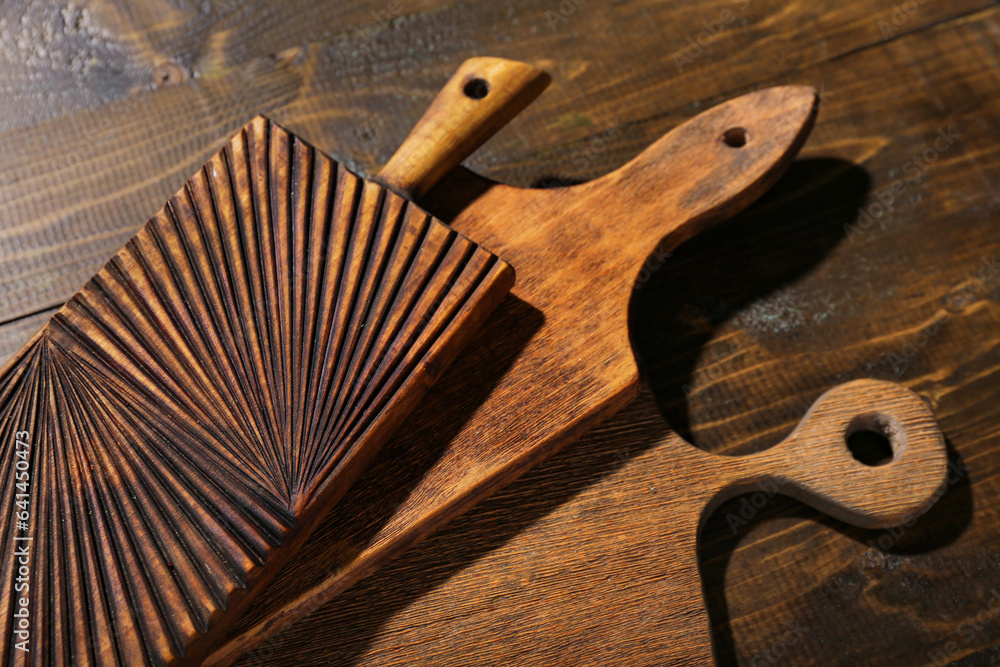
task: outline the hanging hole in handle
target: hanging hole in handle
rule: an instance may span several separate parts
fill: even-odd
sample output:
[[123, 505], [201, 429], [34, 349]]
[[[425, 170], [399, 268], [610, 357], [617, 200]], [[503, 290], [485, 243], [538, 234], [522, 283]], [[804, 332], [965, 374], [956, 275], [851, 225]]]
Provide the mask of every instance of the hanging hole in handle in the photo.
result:
[[876, 413], [857, 416], [852, 420], [845, 433], [846, 444], [853, 457], [862, 464], [871, 467], [881, 466], [892, 462], [902, 449], [902, 428], [898, 421], [887, 415]]
[[724, 143], [728, 146], [734, 148], [740, 148], [746, 145], [748, 138], [748, 134], [745, 128], [739, 127], [734, 127], [725, 131], [722, 138]]
[[476, 77], [467, 81], [463, 87], [463, 93], [472, 100], [480, 100], [484, 98], [488, 95], [490, 89], [487, 81], [481, 78]]

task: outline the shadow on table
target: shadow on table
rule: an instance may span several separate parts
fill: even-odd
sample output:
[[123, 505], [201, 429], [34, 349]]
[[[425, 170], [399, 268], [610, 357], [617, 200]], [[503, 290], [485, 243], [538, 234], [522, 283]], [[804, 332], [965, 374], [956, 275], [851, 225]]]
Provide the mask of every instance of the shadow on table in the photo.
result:
[[[856, 604], [855, 597], [864, 586], [862, 570], [869, 566], [882, 570], [881, 562], [887, 557], [926, 553], [943, 547], [957, 539], [968, 525], [972, 515], [973, 503], [971, 485], [967, 475], [962, 475], [949, 484], [946, 493], [912, 527], [901, 529], [867, 530], [848, 525], [787, 497], [777, 496], [769, 501], [750, 522], [759, 530], [757, 539], [772, 538], [791, 521], [817, 523], [824, 529], [833, 530], [858, 542], [872, 546], [871, 550], [855, 562], [845, 563], [843, 572], [823, 582], [817, 591], [803, 591], [805, 580], [794, 577], [802, 568], [792, 568], [789, 578], [773, 577], [770, 584], [782, 590], [786, 599], [792, 601], [806, 594], [821, 599], [833, 610], [841, 599], [846, 608]], [[713, 648], [719, 665], [744, 664], [750, 659], [737, 650], [726, 592], [732, 556], [749, 531], [747, 525], [734, 530], [727, 517], [739, 516], [744, 495], [721, 504], [706, 523], [699, 537], [699, 561], [706, 604], [712, 624]], [[948, 458], [954, 469], [962, 469], [962, 462], [955, 448], [948, 441]], [[781, 636], [786, 628], [775, 620], [766, 631]], [[761, 654], [758, 664], [769, 664], [766, 654]], [[789, 616], [775, 608], [774, 618]], [[807, 619], [804, 627], [812, 627], [812, 621]], [[816, 531], [809, 530], [808, 536], [816, 535]]]
[[[699, 367], [699, 358], [709, 343], [718, 344], [735, 315], [752, 304], [780, 302], [782, 290], [816, 266], [839, 244], [846, 241], [846, 233], [857, 221], [871, 184], [868, 174], [857, 166], [836, 159], [809, 159], [796, 162], [781, 182], [739, 220], [702, 234], [677, 250], [638, 295], [630, 330], [642, 373], [669, 425], [688, 441], [700, 445], [693, 426], [706, 415], [691, 416], [696, 372], [712, 374], [714, 362]], [[958, 479], [939, 503], [912, 527], [887, 539], [884, 531], [868, 531], [849, 526], [784, 496], [773, 499], [752, 520], [763, 527], [782, 518], [811, 519], [863, 543], [881, 540], [888, 554], [924, 553], [955, 540], [969, 523], [973, 503], [968, 479]], [[726, 594], [726, 571], [745, 531], [733, 529], [725, 517], [739, 515], [743, 497], [736, 497], [716, 509], [699, 538], [699, 559], [706, 602], [713, 627], [713, 644], [719, 664], [734, 664], [748, 658], [737, 653]], [[724, 442], [709, 442], [706, 448], [744, 455], [760, 449], [765, 440], [775, 444], [779, 440], [763, 426], [773, 421], [759, 415], [756, 424], [761, 433], [748, 437], [749, 449]], [[831, 387], [818, 382], [811, 397], [793, 382], [788, 390], [798, 392], [791, 406], [799, 420], [818, 395]], [[759, 406], [767, 413], [767, 391], [756, 397], [733, 396], [732, 386], [715, 397]], [[803, 592], [795, 589], [804, 582], [790, 578], [772, 584], [787, 587], [789, 600]], [[781, 329], [782, 308], [772, 306], [773, 327]], [[772, 354], [781, 358], [781, 334], [771, 339]], [[701, 395], [701, 407], [716, 419], [716, 412]], [[722, 368], [720, 378], [740, 371], [736, 366]], [[957, 453], [949, 447], [952, 463], [960, 464]], [[715, 440], [723, 440], [726, 428], [718, 428]], [[752, 388], [754, 380], [737, 383]]]
[[[751, 258], [727, 304], [730, 310], [755, 299], [763, 298], [813, 267], [844, 237], [844, 225], [852, 223], [869, 187], [866, 172], [840, 160], [800, 160], [768, 195], [746, 213], [678, 249], [670, 263], [639, 291], [629, 329], [646, 378], [671, 426], [689, 439], [691, 426], [682, 387], [690, 383], [701, 347], [711, 339], [712, 328], [679, 338], [681, 345], [659, 346], [665, 324], [684, 316], [666, 295], [677, 291], [673, 286], [683, 272], [685, 298], [705, 297], [724, 266], [705, 258], [723, 258], [735, 254]], [[360, 660], [389, 619], [464, 568], [492, 552], [586, 488], [597, 483], [629, 460], [667, 437], [667, 424], [643, 422], [631, 407], [583, 441], [569, 447], [419, 545], [318, 610], [286, 634], [274, 658], [286, 656], [292, 663], [308, 654], [317, 634], [323, 637], [322, 657], [337, 664], [355, 664]], [[729, 532], [724, 504], [707, 524], [700, 549], [705, 595], [713, 624], [716, 654], [724, 665], [736, 661], [736, 654], [724, 592], [726, 566], [740, 537]], [[865, 541], [872, 534], [839, 523], [793, 501], [775, 498], [756, 519], [764, 521], [787, 515], [815, 518], [855, 538]], [[922, 531], [920, 522], [893, 547], [897, 549], [926, 549], [930, 536]], [[624, 456], [606, 446], [611, 433], [624, 426], [631, 429], [634, 439]], [[968, 504], [970, 495], [958, 488], [925, 518], [938, 512], [954, 513], [953, 503]], [[799, 234], [794, 257], [781, 256], [780, 240], [790, 234]], [[942, 533], [935, 539], [948, 541], [952, 536]]]

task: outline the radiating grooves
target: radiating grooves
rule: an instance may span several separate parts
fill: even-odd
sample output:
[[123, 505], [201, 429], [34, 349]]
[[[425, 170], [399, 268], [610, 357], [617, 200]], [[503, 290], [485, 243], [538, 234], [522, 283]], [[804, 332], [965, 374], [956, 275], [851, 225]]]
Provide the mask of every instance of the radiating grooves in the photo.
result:
[[509, 267], [397, 196], [350, 173], [288, 133], [258, 118], [205, 165], [0, 373], [0, 522], [4, 559], [0, 566], [0, 616], [3, 620], [2, 664], [18, 664], [9, 642], [15, 600], [14, 433], [31, 432], [32, 640], [31, 664], [168, 664], [180, 661], [191, 644], [269, 564], [318, 496], [344, 482], [337, 471], [379, 444], [439, 372], [450, 340], [460, 338], [481, 303], [495, 304], [511, 279]]
[[[399, 389], [425, 355], [430, 344], [454, 318], [470, 294], [485, 280], [495, 259], [477, 250], [472, 244], [437, 222], [424, 217], [420, 226], [411, 219], [424, 214], [410, 210], [410, 230], [423, 227], [420, 242], [411, 249], [404, 235], [394, 252], [394, 258], [367, 313], [349, 362], [347, 356], [342, 356], [340, 364], [349, 364], [351, 384], [340, 387], [334, 413], [321, 426], [316, 442], [315, 466], [303, 480], [302, 494], [307, 498], [325, 483], [327, 476], [350, 450], [342, 444], [357, 440], [366, 427], [381, 415], [391, 402], [400, 398]], [[455, 289], [459, 285], [467, 289]]]

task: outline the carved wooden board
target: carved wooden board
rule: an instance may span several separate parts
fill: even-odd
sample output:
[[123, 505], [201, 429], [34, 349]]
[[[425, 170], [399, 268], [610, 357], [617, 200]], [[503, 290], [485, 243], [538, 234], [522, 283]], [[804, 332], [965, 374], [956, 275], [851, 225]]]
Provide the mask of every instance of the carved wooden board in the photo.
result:
[[[509, 265], [377, 183], [364, 180], [260, 116], [211, 159], [0, 371], [0, 500], [3, 560], [0, 564], [0, 617], [6, 630], [1, 654], [4, 664], [194, 664], [201, 660], [353, 480], [514, 282]], [[544, 87], [548, 77], [531, 66], [492, 59], [475, 59], [463, 65], [414, 132], [423, 150], [415, 154], [406, 143], [381, 179], [420, 192], [486, 139]], [[468, 83], [490, 87], [491, 96], [467, 93]]]
[[[24, 608], [40, 641], [30, 656], [7, 646], [9, 662], [94, 664], [198, 662], [309, 533], [512, 282], [509, 266], [383, 188], [351, 175], [298, 139], [259, 117], [221, 151], [0, 373], [0, 403], [14, 475], [17, 450], [26, 452], [25, 528], [9, 531], [3, 612], [12, 628]], [[485, 370], [511, 366], [469, 424], [477, 428], [472, 447], [450, 481], [430, 476], [444, 505], [408, 525], [394, 545], [397, 549], [614, 411], [634, 392], [637, 378], [622, 319], [633, 283], [627, 262], [644, 260], [659, 221], [671, 218], [666, 248], [746, 206], [775, 180], [805, 139], [815, 111], [811, 89], [787, 88], [764, 91], [720, 106], [670, 134], [622, 170], [587, 186], [540, 193], [489, 185], [455, 222], [496, 243], [530, 271], [518, 297], [542, 318], [523, 317], [531, 327], [510, 358]], [[450, 104], [438, 102], [379, 178], [396, 190], [417, 197], [545, 84], [531, 68], [518, 70], [510, 93], [466, 72], [456, 75], [474, 121]], [[822, 495], [829, 508], [854, 520], [882, 525], [923, 500], [932, 471], [889, 508]], [[34, 572], [35, 592], [22, 604], [13, 587], [19, 538], [30, 538], [28, 579]], [[823, 468], [815, 465], [803, 484], [822, 487]], [[490, 405], [499, 394], [507, 409], [490, 415]], [[838, 413], [857, 415], [852, 403]]]
[[[457, 229], [493, 248], [518, 270], [518, 284], [479, 336], [486, 354], [460, 359], [416, 420], [396, 435], [396, 458], [379, 460], [347, 503], [334, 510], [304, 559], [295, 563], [263, 597], [210, 664], [228, 664], [248, 651], [251, 663], [272, 649], [268, 639], [330, 599], [451, 518], [622, 407], [637, 393], [639, 376], [628, 337], [627, 316], [633, 289], [667, 252], [706, 227], [736, 213], [758, 197], [781, 175], [805, 140], [817, 111], [813, 89], [785, 86], [752, 93], [710, 109], [672, 131], [618, 171], [586, 184], [551, 190], [524, 190], [486, 181], [466, 172], [450, 185], [468, 192], [468, 203], [429, 201]], [[854, 497], [832, 497], [824, 508], [856, 522], [885, 524], [923, 506], [944, 472], [938, 431], [915, 430], [924, 439], [912, 471], [927, 463], [925, 474], [888, 501], [881, 494], [859, 507]], [[873, 398], [862, 392], [837, 410], [857, 417], [870, 411]], [[825, 478], [822, 459], [804, 465], [809, 480]], [[500, 224], [499, 211], [516, 212], [517, 224]], [[706, 498], [688, 508], [699, 520]], [[396, 487], [406, 488], [406, 495], [385, 491]], [[314, 578], [319, 564], [327, 576]], [[695, 540], [694, 526], [683, 539]], [[469, 385], [485, 388], [470, 394]]]

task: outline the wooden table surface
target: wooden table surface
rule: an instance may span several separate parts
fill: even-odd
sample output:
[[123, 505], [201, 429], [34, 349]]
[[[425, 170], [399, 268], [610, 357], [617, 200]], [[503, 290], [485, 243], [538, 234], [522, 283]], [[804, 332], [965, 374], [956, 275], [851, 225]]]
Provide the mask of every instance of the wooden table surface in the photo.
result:
[[[929, 401], [948, 439], [954, 467], [948, 492], [917, 524], [900, 532], [856, 530], [778, 496], [754, 508], [744, 496], [717, 509], [701, 537], [701, 562], [716, 652], [722, 664], [988, 665], [1000, 658], [1000, 498], [1000, 6], [983, 0], [846, 2], [566, 0], [476, 3], [441, 0], [346, 1], [108, 0], [69, 3], [11, 0], [0, 9], [0, 352], [9, 356], [245, 121], [260, 112], [369, 175], [385, 162], [458, 63], [472, 55], [496, 55], [535, 63], [553, 74], [552, 88], [466, 164], [475, 171], [515, 185], [560, 185], [591, 179], [624, 163], [671, 127], [724, 99], [764, 86], [795, 83], [816, 85], [823, 101], [818, 123], [800, 158], [771, 194], [736, 220], [680, 248], [639, 289], [631, 332], [648, 388], [630, 408], [240, 661], [246, 665], [658, 664], [666, 636], [656, 610], [670, 604], [671, 586], [656, 567], [666, 529], [656, 509], [671, 492], [671, 473], [656, 454], [664, 448], [692, 446], [729, 454], [760, 451], [784, 437], [823, 390], [856, 377], [900, 381]], [[378, 492], [378, 479], [361, 479], [360, 490]], [[308, 571], [308, 548], [296, 567]]]

